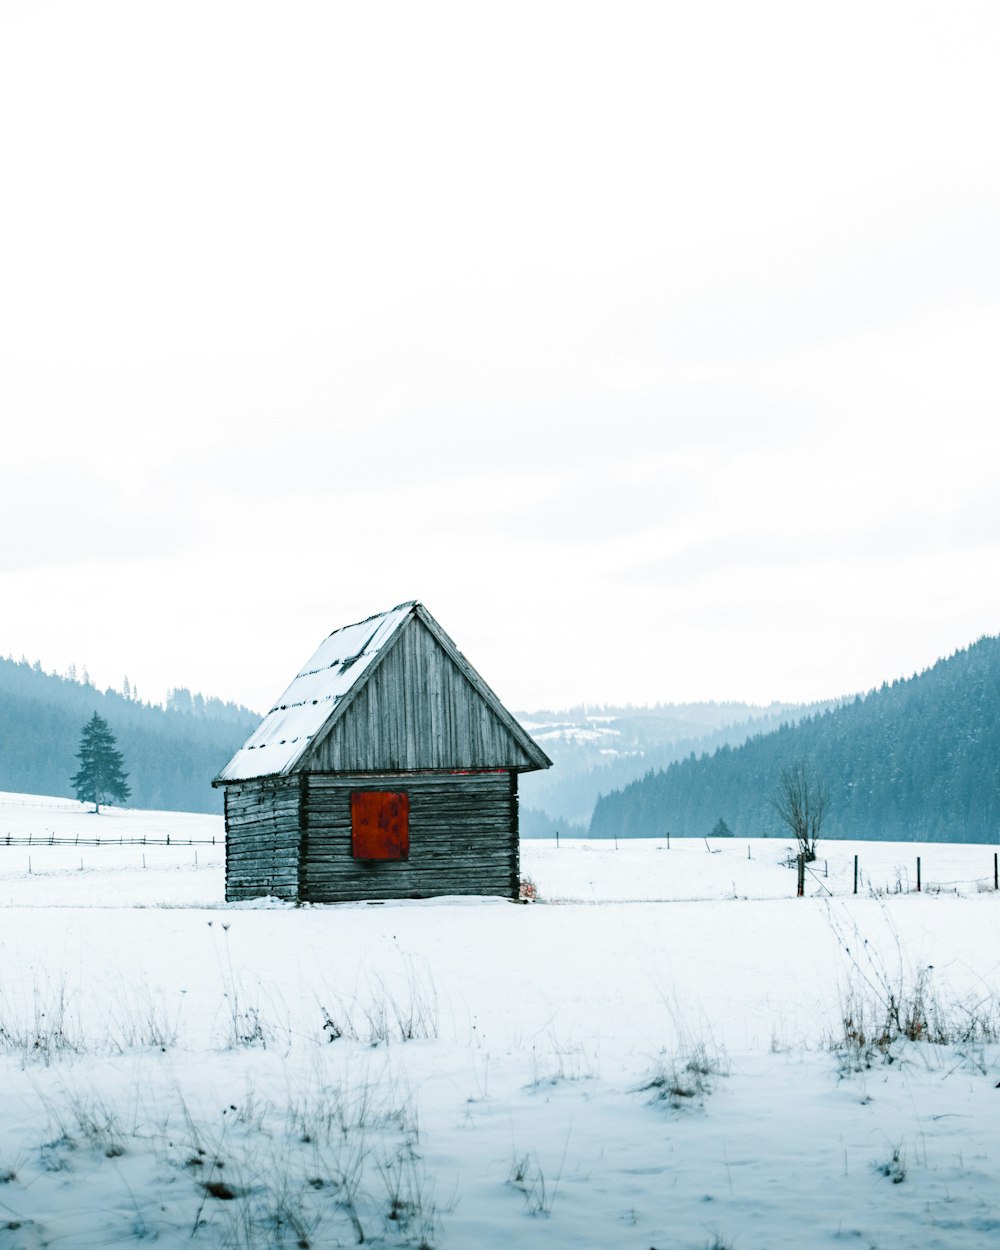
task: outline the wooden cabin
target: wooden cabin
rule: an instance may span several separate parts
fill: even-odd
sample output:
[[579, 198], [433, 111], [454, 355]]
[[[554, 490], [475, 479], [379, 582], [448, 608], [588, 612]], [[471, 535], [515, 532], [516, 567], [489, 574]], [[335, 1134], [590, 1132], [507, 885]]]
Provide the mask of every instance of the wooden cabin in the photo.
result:
[[227, 901], [268, 895], [299, 902], [329, 902], [461, 894], [519, 897], [518, 773], [552, 766], [550, 760], [524, 731], [421, 603], [409, 602], [331, 633], [213, 784], [225, 789]]

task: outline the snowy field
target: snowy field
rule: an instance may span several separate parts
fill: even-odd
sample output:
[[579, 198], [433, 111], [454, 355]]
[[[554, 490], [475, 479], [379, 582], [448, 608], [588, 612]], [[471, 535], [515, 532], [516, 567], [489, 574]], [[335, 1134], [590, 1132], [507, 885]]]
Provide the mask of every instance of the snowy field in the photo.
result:
[[[96, 817], [70, 801], [0, 795], [0, 1248], [127, 1246], [332, 1246], [654, 1248], [949, 1250], [1000, 1245], [1000, 895], [993, 891], [993, 847], [826, 843], [800, 900], [778, 841], [523, 844], [522, 860], [541, 901], [527, 907], [485, 898], [300, 908], [222, 904], [222, 821], [215, 817], [111, 810]], [[859, 895], [852, 895], [854, 853], [862, 869]], [[96, 832], [123, 845], [88, 846]], [[924, 891], [914, 893], [918, 854]]]

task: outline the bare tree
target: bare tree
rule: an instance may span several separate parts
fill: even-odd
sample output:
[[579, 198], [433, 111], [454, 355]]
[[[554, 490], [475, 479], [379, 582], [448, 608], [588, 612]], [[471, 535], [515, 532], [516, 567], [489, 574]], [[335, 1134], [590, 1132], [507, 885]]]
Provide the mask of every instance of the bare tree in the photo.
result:
[[799, 761], [782, 770], [778, 784], [770, 799], [770, 804], [797, 841], [799, 854], [803, 855], [807, 863], [816, 860], [816, 846], [828, 805], [828, 791], [826, 785], [811, 775], [804, 761]]

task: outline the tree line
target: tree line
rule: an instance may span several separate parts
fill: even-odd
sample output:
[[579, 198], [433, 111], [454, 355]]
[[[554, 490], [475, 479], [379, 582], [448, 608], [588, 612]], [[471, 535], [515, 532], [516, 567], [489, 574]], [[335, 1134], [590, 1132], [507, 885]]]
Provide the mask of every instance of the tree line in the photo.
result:
[[173, 691], [167, 707], [141, 702], [131, 693], [97, 689], [90, 682], [44, 672], [38, 663], [0, 658], [0, 790], [68, 797], [75, 796], [71, 779], [78, 770], [81, 728], [96, 713], [110, 726], [126, 764], [132, 806], [168, 810], [221, 812], [221, 793], [211, 790], [211, 781], [259, 723], [260, 715], [238, 705], [195, 695], [183, 688]]
[[[644, 709], [607, 707], [602, 709], [575, 709], [555, 714], [547, 711], [516, 713], [519, 720], [544, 727], [539, 742], [555, 763], [553, 769], [523, 774], [519, 781], [522, 809], [521, 834], [531, 837], [549, 836], [543, 816], [565, 836], [584, 836], [598, 796], [623, 787], [651, 771], [661, 770], [694, 752], [699, 755], [724, 745], [737, 746], [753, 735], [768, 731], [834, 705], [830, 702], [806, 705], [774, 704], [764, 707], [732, 702], [728, 703], [660, 704]], [[590, 739], [579, 731], [592, 728], [586, 715], [602, 710], [601, 724], [608, 736]], [[551, 732], [563, 728], [570, 730], [566, 735]]]
[[591, 822], [590, 836], [705, 836], [721, 817], [737, 836], [783, 835], [784, 830], [771, 802], [784, 770], [800, 760], [823, 785], [828, 798], [823, 837], [880, 840], [996, 841], [1000, 835], [1000, 637], [986, 637], [919, 674], [894, 682], [795, 724], [753, 737], [744, 744], [681, 760], [598, 799]]

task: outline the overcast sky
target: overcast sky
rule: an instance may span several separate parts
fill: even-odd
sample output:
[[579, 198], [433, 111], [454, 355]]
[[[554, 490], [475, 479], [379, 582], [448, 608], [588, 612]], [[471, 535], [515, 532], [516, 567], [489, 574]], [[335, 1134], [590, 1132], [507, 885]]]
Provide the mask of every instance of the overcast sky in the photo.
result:
[[501, 697], [516, 708], [697, 699], [806, 700], [871, 687], [1000, 629], [1000, 170], [1000, 6], [992, 3], [510, 3], [403, 4], [0, 0], [0, 650], [63, 671], [73, 661], [103, 686], [129, 677], [150, 700], [179, 684], [265, 709], [329, 630], [410, 598], [422, 599]]

